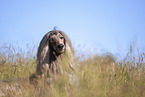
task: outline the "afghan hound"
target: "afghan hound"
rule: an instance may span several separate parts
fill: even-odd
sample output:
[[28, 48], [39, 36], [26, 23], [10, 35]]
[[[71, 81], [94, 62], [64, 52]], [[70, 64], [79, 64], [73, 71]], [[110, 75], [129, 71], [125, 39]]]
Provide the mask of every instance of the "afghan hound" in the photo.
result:
[[75, 71], [74, 58], [74, 51], [72, 47], [72, 45], [69, 38], [66, 34], [61, 31], [57, 30], [54, 29], [46, 34], [41, 41], [38, 49], [37, 56], [37, 63], [36, 72], [30, 76], [29, 81], [30, 79], [30, 83], [37, 83], [37, 80], [40, 78], [48, 78], [50, 79], [49, 82], [51, 82], [51, 79], [52, 75], [54, 79], [57, 75], [67, 73], [68, 77], [69, 75], [69, 79], [70, 83], [72, 83], [74, 79], [75, 74], [74, 69]]

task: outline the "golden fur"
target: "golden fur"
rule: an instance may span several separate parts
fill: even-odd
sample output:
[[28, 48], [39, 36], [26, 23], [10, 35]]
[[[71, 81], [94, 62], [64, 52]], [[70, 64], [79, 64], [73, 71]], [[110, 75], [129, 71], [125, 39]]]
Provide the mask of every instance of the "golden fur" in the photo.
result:
[[71, 72], [67, 75], [71, 77], [74, 75], [74, 68], [73, 58], [74, 52], [69, 38], [66, 34], [61, 31], [57, 30], [53, 30], [49, 32], [43, 37], [43, 38], [40, 43], [37, 54], [37, 63], [36, 72], [30, 76], [30, 82], [34, 83], [38, 81], [36, 80], [39, 78], [46, 77], [48, 78], [52, 76], [52, 75], [55, 76], [58, 74], [63, 74], [64, 72], [64, 64], [67, 68], [68, 66], [67, 71]]

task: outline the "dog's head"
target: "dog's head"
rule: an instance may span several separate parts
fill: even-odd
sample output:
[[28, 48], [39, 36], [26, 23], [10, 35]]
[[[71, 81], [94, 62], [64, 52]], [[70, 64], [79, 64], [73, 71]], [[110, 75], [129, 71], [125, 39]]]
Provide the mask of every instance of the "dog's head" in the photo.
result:
[[61, 31], [55, 31], [57, 30], [50, 32], [49, 39], [49, 45], [56, 53], [60, 54], [65, 52], [65, 47], [66, 49], [65, 44], [65, 37], [59, 32]]

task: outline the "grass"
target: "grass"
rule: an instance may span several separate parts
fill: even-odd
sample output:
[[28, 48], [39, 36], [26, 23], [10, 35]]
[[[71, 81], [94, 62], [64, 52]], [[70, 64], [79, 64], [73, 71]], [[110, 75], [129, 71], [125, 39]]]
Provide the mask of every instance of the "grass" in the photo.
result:
[[[123, 59], [125, 60], [120, 61], [116, 61], [116, 58], [115, 58], [111, 55], [106, 54], [106, 55], [101, 56], [94, 54], [83, 60], [78, 60], [80, 59], [76, 57], [76, 64], [78, 67], [76, 71], [76, 74], [79, 80], [79, 86], [75, 84], [71, 86], [66, 86], [68, 79], [65, 75], [59, 76], [57, 80], [55, 80], [54, 84], [49, 86], [41, 86], [39, 92], [40, 90], [40, 93], [41, 97], [145, 97], [145, 64], [144, 60], [145, 58], [145, 54], [143, 53], [136, 56], [133, 55], [132, 48], [131, 49], [129, 53], [128, 53], [126, 58]], [[0, 79], [4, 79], [0, 81], [0, 97], [14, 97], [18, 96], [23, 97], [34, 97], [38, 96], [35, 89], [29, 83], [28, 78], [31, 74], [35, 72], [36, 62], [35, 52], [35, 48], [30, 49], [26, 52], [24, 52], [21, 48], [12, 46], [12, 45], [6, 46], [8, 45], [0, 45]]]

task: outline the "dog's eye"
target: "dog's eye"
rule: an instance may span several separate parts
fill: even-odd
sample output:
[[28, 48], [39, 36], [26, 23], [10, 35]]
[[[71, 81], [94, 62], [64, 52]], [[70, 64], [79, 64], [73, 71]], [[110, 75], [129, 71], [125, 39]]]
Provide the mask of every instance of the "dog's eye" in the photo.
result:
[[60, 39], [64, 39], [64, 37], [60, 37]]

